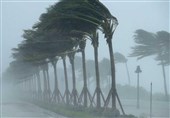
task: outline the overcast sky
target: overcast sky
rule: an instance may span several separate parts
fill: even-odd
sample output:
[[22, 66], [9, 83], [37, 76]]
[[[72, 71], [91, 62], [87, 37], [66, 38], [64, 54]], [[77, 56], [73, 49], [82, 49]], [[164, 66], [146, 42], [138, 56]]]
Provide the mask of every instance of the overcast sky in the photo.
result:
[[[108, 8], [115, 17], [117, 17], [119, 24], [113, 37], [114, 52], [119, 52], [127, 56], [128, 56], [131, 51], [131, 47], [135, 45], [133, 37], [135, 30], [139, 29], [143, 29], [147, 31], [155, 33], [155, 32], [163, 30], [169, 32], [169, 3], [165, 1], [143, 1], [111, 1], [107, 0], [102, 1]], [[55, 2], [50, 2], [43, 0], [35, 0], [37, 1], [32, 0], [28, 2], [23, 0], [13, 2], [11, 1], [4, 0], [1, 4], [1, 22], [2, 20], [1, 29], [1, 46], [2, 44], [1, 51], [2, 55], [1, 60], [2, 62], [1, 66], [3, 72], [7, 68], [12, 60], [11, 53], [11, 49], [17, 47], [18, 44], [23, 40], [21, 36], [23, 33], [23, 29], [31, 29], [34, 23], [36, 23], [41, 13], [45, 12], [48, 7]], [[134, 72], [137, 65], [140, 65], [143, 72], [141, 74], [140, 78], [141, 85], [148, 89], [151, 81], [152, 83], [153, 81], [154, 91], [162, 92], [164, 91], [163, 86], [163, 80], [161, 67], [157, 66], [157, 62], [154, 61], [154, 57], [149, 57], [138, 61], [134, 58], [128, 58], [128, 64], [130, 72], [131, 79], [132, 85], [136, 85], [136, 75]], [[117, 83], [127, 84], [127, 80], [125, 68], [123, 64], [116, 64]], [[102, 34], [100, 35], [99, 56], [100, 60], [105, 57], [109, 58], [108, 48], [104, 38]], [[89, 40], [86, 50], [87, 55], [87, 59], [93, 59], [93, 49]], [[167, 66], [166, 72], [168, 79], [169, 79], [169, 74], [168, 76], [169, 71]], [[169, 85], [169, 80], [167, 84]]]

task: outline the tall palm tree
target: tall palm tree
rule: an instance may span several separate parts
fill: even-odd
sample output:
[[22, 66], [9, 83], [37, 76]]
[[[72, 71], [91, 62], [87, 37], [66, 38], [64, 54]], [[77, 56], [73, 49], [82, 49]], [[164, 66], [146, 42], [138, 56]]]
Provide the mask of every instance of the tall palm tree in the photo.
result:
[[160, 31], [155, 34], [150, 32], [144, 31], [146, 30], [138, 29], [140, 30], [136, 30], [134, 37], [135, 42], [139, 45], [135, 45], [137, 46], [132, 47], [133, 52], [129, 55], [132, 57], [137, 57], [137, 59], [141, 59], [148, 56], [155, 55], [157, 55], [156, 56], [155, 60], [160, 61], [159, 65], [160, 63], [162, 66], [164, 82], [164, 89], [166, 98], [168, 98], [168, 94], [166, 82], [165, 70], [164, 66], [167, 65], [169, 65], [169, 50], [170, 38], [170, 33], [169, 33], [165, 31]]
[[127, 73], [129, 85], [130, 85], [130, 76], [127, 63], [128, 59], [122, 54], [118, 52], [114, 53], [115, 57], [114, 55], [115, 59], [115, 63], [124, 63], [125, 64]]
[[97, 97], [96, 98], [97, 104], [97, 108], [101, 108], [101, 103], [100, 94], [102, 97], [104, 102], [105, 102], [103, 94], [100, 87], [100, 80], [99, 71], [98, 56], [98, 42], [99, 44], [98, 39], [98, 33], [96, 32], [94, 32], [92, 37], [91, 40], [92, 38], [92, 43], [94, 50], [95, 64], [95, 71], [96, 75], [95, 73], [96, 77], [96, 87], [92, 100], [94, 99], [96, 93]]
[[[88, 94], [89, 92], [87, 86], [87, 79], [86, 66], [85, 51], [86, 42], [87, 41], [83, 40], [79, 43], [79, 48], [81, 49], [82, 59], [82, 64], [83, 68], [82, 66], [83, 70], [83, 79], [84, 83], [82, 91], [80, 95], [80, 96], [79, 100], [80, 98], [79, 102], [81, 100], [84, 95], [84, 106], [87, 107], [88, 103], [87, 98], [88, 100]], [[90, 95], [89, 97], [91, 97]]]
[[38, 93], [38, 98], [40, 101], [42, 94], [42, 90], [40, 77], [40, 73], [39, 66], [37, 66], [36, 69], [36, 73], [35, 74], [37, 79]]
[[65, 80], [65, 88], [64, 97], [66, 97], [66, 104], [68, 105], [70, 102], [70, 92], [68, 86], [68, 80], [67, 73], [66, 60], [66, 54], [62, 54], [61, 56], [63, 63], [64, 70]]
[[51, 93], [50, 82], [49, 78], [50, 80], [49, 75], [48, 68], [48, 64], [49, 63], [45, 62], [44, 63], [42, 66], [43, 73], [44, 79], [44, 87], [45, 85], [44, 89], [44, 93], [45, 99], [47, 96], [47, 99], [50, 103], [51, 97]]
[[78, 92], [76, 88], [76, 81], [75, 68], [74, 60], [75, 58], [75, 53], [76, 53], [73, 49], [72, 52], [68, 53], [68, 55], [72, 69], [72, 73], [73, 87], [72, 92], [71, 96], [72, 94], [71, 98], [73, 95], [73, 102], [74, 106], [76, 106], [78, 102]]
[[52, 100], [53, 98], [55, 103], [57, 98], [57, 103], [58, 101], [59, 103], [62, 98], [61, 91], [60, 93], [58, 80], [57, 73], [57, 64], [59, 57], [52, 57], [54, 58], [50, 58], [51, 63], [53, 67], [54, 73], [55, 82], [54, 83], [54, 91], [52, 96]]
[[116, 98], [117, 94], [116, 87], [115, 70], [114, 56], [113, 52], [112, 41], [112, 37], [116, 28], [118, 24], [118, 22], [116, 18], [112, 18], [114, 19], [111, 21], [105, 21], [105, 24], [103, 26], [105, 30], [104, 31], [105, 37], [108, 45], [110, 57], [111, 69], [111, 74], [112, 82], [111, 89], [110, 89], [108, 97], [106, 98], [105, 107], [108, 106], [111, 96], [112, 98], [112, 108], [115, 109], [116, 109]]

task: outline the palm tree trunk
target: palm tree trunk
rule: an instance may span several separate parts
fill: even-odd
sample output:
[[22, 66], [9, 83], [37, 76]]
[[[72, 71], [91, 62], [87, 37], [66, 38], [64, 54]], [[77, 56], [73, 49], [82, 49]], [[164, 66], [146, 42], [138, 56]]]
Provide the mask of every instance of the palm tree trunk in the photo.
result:
[[111, 88], [112, 102], [112, 108], [115, 109], [116, 109], [116, 85], [115, 72], [115, 68], [114, 57], [113, 53], [112, 40], [110, 39], [107, 40], [109, 41], [108, 44], [110, 57], [111, 67], [111, 71], [112, 83]]
[[27, 85], [26, 87], [27, 83], [26, 81], [23, 81], [23, 86], [25, 94], [27, 91]]
[[55, 83], [55, 90], [59, 89], [58, 88], [58, 82], [57, 73], [57, 69], [56, 64], [53, 65], [54, 71]]
[[72, 93], [73, 95], [73, 99], [74, 105], [77, 105], [77, 96], [76, 83], [75, 69], [74, 60], [74, 55], [73, 53], [73, 57], [70, 62], [71, 62], [72, 69], [72, 73], [73, 85], [73, 89]]
[[26, 83], [25, 84], [26, 88], [25, 86], [26, 90], [26, 93], [29, 93], [29, 85], [28, 87], [29, 83], [29, 80], [28, 80], [24, 82]]
[[40, 99], [42, 92], [41, 86], [41, 82], [39, 72], [36, 73], [37, 79], [38, 91], [38, 99]]
[[87, 107], [87, 103], [88, 105], [87, 100], [87, 82], [86, 69], [85, 55], [85, 51], [83, 48], [82, 53], [82, 59], [83, 69], [83, 73], [84, 85], [84, 89], [83, 87], [84, 93], [84, 106]]
[[50, 86], [49, 79], [49, 72], [47, 68], [46, 72], [47, 78], [47, 86], [48, 92], [50, 90]]
[[98, 47], [96, 46], [94, 46], [95, 62], [95, 66], [96, 78], [96, 86], [97, 100], [97, 108], [100, 108], [101, 106], [100, 93], [100, 82], [99, 71], [98, 58]]
[[162, 61], [161, 67], [162, 65], [162, 69], [164, 81], [164, 86], [165, 96], [167, 100], [168, 98], [168, 94], [166, 81], [165, 68], [163, 63]]
[[84, 104], [83, 102], [85, 108], [86, 107], [88, 106], [88, 100], [87, 100], [89, 96], [89, 99], [92, 105], [93, 101], [92, 100], [92, 96], [91, 96], [89, 91], [87, 87], [87, 80], [86, 65], [85, 52], [86, 40], [82, 40], [79, 44], [80, 50], [81, 48], [82, 57], [82, 61], [83, 75], [83, 79], [84, 83], [82, 91], [79, 97], [79, 102], [82, 102], [82, 98], [84, 95], [84, 102], [83, 100]]
[[66, 101], [67, 106], [69, 103], [69, 95], [68, 82], [67, 72], [66, 63], [65, 56], [62, 56], [63, 63], [64, 69], [65, 80], [65, 84], [66, 90], [65, 89]]
[[72, 70], [73, 82], [73, 89], [76, 89], [76, 82], [75, 71], [74, 60], [72, 63]]
[[50, 101], [51, 91], [50, 84], [50, 80], [48, 68], [48, 64], [46, 69], [47, 77], [47, 92], [49, 101]]
[[33, 78], [31, 76], [30, 79], [29, 85], [31, 97], [33, 100], [33, 85], [34, 87]]
[[128, 77], [129, 86], [131, 84], [130, 80], [130, 76], [128, 67], [127, 62], [125, 64]]
[[57, 97], [57, 101], [60, 102], [60, 94], [58, 82], [57, 71], [57, 64], [56, 66], [57, 62], [58, 61], [53, 61], [52, 66], [53, 64], [54, 74], [55, 81], [54, 86], [54, 92], [53, 93], [54, 97], [54, 101], [56, 101], [56, 97]]
[[44, 100], [46, 100], [47, 88], [47, 80], [46, 76], [45, 69], [43, 69], [43, 73], [44, 81]]
[[33, 99], [37, 98], [36, 97], [36, 84], [37, 84], [35, 76], [33, 74], [32, 79], [33, 83], [32, 87], [33, 91], [32, 89], [33, 93]]

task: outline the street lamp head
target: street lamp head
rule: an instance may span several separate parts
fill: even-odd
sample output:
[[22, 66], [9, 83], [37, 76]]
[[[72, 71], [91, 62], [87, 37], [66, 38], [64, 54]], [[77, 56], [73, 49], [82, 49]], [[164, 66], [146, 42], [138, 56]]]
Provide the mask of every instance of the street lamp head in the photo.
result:
[[139, 68], [141, 67], [138, 65], [135, 71], [135, 73], [141, 73], [143, 71]]

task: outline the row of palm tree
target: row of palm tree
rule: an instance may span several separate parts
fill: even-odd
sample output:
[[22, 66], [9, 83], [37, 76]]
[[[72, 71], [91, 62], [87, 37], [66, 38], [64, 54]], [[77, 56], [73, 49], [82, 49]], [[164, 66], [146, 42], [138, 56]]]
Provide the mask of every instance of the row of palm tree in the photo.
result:
[[[116, 61], [117, 56], [119, 61], [119, 62], [127, 64], [127, 59], [119, 54], [113, 54], [112, 39], [113, 35], [118, 24], [117, 20], [102, 3], [97, 0], [62, 0], [48, 8], [46, 13], [43, 13], [40, 17], [38, 23], [34, 24], [33, 28], [28, 30], [24, 30], [23, 36], [24, 40], [17, 46], [19, 47], [13, 49], [13, 56], [15, 61], [11, 62], [10, 70], [14, 75], [15, 78], [21, 82], [27, 83], [27, 86], [35, 86], [32, 89], [36, 86], [35, 82], [37, 83], [38, 91], [38, 98], [46, 101], [53, 102], [65, 102], [67, 105], [73, 103], [76, 107], [80, 102], [85, 108], [86, 106], [96, 104], [97, 109], [102, 107], [101, 103], [104, 103], [103, 107], [108, 107], [111, 101], [113, 110], [116, 110], [116, 96], [119, 100], [116, 89], [115, 72], [115, 66], [114, 57]], [[139, 59], [152, 54], [156, 54], [159, 56], [155, 59], [161, 61], [162, 68], [164, 73], [164, 66], [169, 63], [169, 52], [167, 52], [168, 48], [169, 41], [167, 32], [159, 32], [155, 35], [142, 30], [137, 30], [135, 37], [135, 42], [141, 44], [133, 48], [133, 53], [129, 56], [139, 56]], [[108, 95], [106, 99], [105, 99], [100, 86], [100, 82], [98, 58], [98, 48], [99, 40], [98, 33], [100, 30], [103, 33], [108, 45], [110, 57], [110, 70], [112, 83], [111, 84], [111, 88]], [[87, 40], [90, 40], [94, 49], [95, 71], [96, 87], [95, 91], [93, 95], [91, 95], [88, 89], [87, 82], [86, 59], [85, 50]], [[74, 62], [76, 53], [80, 53], [82, 54], [83, 86], [82, 92], [78, 95], [76, 84], [75, 67]], [[60, 84], [58, 80], [57, 71], [57, 64], [59, 60], [63, 61], [64, 72], [65, 78], [65, 90], [63, 96], [59, 88]], [[66, 60], [68, 56], [72, 69], [72, 90], [70, 93], [69, 87], [67, 71], [67, 67]], [[53, 92], [51, 92], [50, 85], [49, 67], [49, 63], [51, 63], [54, 71], [55, 87]], [[165, 92], [167, 96], [167, 91], [165, 74], [164, 74]], [[43, 75], [43, 87], [40, 77], [41, 71]], [[128, 74], [129, 80], [130, 85], [130, 78]]]
[[[61, 1], [53, 5], [47, 9], [47, 12], [42, 14], [39, 19], [38, 23], [34, 24], [33, 29], [25, 30], [23, 36], [24, 40], [18, 45], [18, 47], [13, 49], [13, 56], [15, 60], [18, 64], [13, 68], [18, 68], [19, 71], [24, 70], [27, 66], [23, 69], [21, 67], [20, 63], [26, 63], [31, 66], [34, 70], [30, 75], [35, 75], [38, 81], [38, 89], [39, 93], [42, 93], [42, 89], [40, 85], [40, 72], [42, 69], [44, 80], [44, 87], [43, 95], [45, 100], [47, 99], [50, 101], [56, 99], [58, 103], [61, 99], [65, 99], [66, 104], [70, 104], [70, 99], [74, 98], [74, 105], [77, 105], [78, 98], [78, 94], [76, 88], [76, 82], [74, 62], [74, 57], [77, 52], [82, 52], [83, 73], [84, 83], [83, 89], [80, 95], [80, 98], [83, 98], [83, 103], [86, 108], [88, 105], [88, 97], [91, 105], [96, 94], [96, 107], [101, 109], [101, 96], [104, 102], [104, 107], [108, 107], [110, 100], [112, 100], [112, 108], [116, 110], [116, 98], [117, 94], [116, 92], [115, 73], [115, 69], [113, 52], [112, 41], [112, 37], [118, 23], [117, 19], [113, 16], [111, 14], [107, 8], [103, 4], [97, 0], [61, 0]], [[106, 100], [106, 102], [102, 94], [100, 86], [100, 80], [98, 62], [98, 45], [99, 41], [98, 32], [102, 31], [107, 42], [109, 50], [110, 55], [112, 82], [112, 86]], [[94, 49], [95, 64], [96, 78], [96, 90], [92, 98], [87, 87], [87, 80], [86, 65], [85, 61], [86, 59], [85, 54], [86, 40], [91, 39]], [[59, 85], [57, 75], [57, 63], [59, 59], [62, 59], [64, 68], [65, 82], [65, 91], [63, 97], [59, 89]], [[68, 86], [67, 68], [66, 61], [66, 56], [68, 55], [70, 62], [72, 66], [73, 86], [72, 92], [69, 91]], [[55, 88], [51, 99], [50, 94], [51, 96], [50, 84], [49, 80], [48, 63], [50, 63], [53, 65], [55, 81]], [[15, 72], [17, 75], [21, 75], [19, 73]], [[24, 71], [22, 74], [26, 73]], [[24, 74], [27, 75], [28, 73]]]

